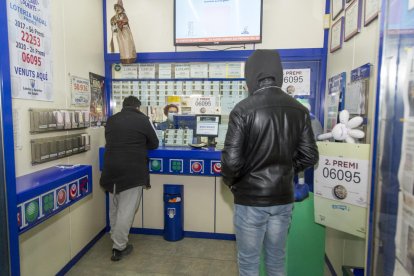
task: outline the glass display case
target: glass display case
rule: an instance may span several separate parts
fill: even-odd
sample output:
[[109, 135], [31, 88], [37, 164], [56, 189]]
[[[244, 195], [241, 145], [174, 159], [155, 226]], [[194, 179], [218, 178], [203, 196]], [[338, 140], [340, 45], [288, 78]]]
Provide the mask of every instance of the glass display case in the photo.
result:
[[[124, 65], [115, 63], [111, 65], [111, 77], [110, 81], [111, 97], [110, 106], [112, 115], [122, 110], [122, 103], [125, 97], [132, 95], [140, 99], [142, 112], [149, 116], [157, 128], [164, 132], [159, 132], [159, 138], [164, 138], [162, 144], [166, 144], [165, 135], [166, 128], [176, 128], [191, 129], [191, 125], [195, 125], [195, 115], [221, 115], [218, 135], [213, 143], [219, 148], [223, 147], [229, 114], [236, 104], [248, 96], [247, 88], [244, 79], [244, 61], [222, 61], [220, 62], [187, 62], [165, 63], [140, 63]], [[284, 81], [282, 89], [293, 96], [310, 109], [313, 114], [317, 113], [318, 107], [318, 78], [320, 65], [318, 61], [283, 62], [284, 72]], [[168, 118], [169, 108], [174, 108], [174, 115], [190, 115], [186, 118], [185, 127], [180, 126], [184, 124], [175, 124], [172, 117]], [[182, 139], [173, 138], [168, 141], [169, 146], [184, 146]], [[192, 119], [194, 123], [188, 123]]]
[[374, 152], [376, 155], [374, 171], [376, 171], [375, 181], [372, 191], [371, 221], [372, 229], [369, 239], [370, 244], [374, 244], [368, 254], [368, 275], [414, 275], [414, 142], [414, 2], [405, 0], [397, 1], [385, 0], [383, 4], [380, 56], [381, 61], [379, 91], [379, 107], [377, 113], [377, 141], [373, 143], [377, 148]]

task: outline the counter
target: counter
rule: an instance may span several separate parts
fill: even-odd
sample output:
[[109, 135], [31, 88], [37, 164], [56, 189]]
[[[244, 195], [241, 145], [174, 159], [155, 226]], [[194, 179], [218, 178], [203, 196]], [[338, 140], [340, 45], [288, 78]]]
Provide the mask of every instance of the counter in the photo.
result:
[[20, 234], [28, 230], [63, 210], [83, 198], [92, 193], [92, 166], [88, 165], [79, 165], [71, 166], [63, 165], [49, 168], [25, 175], [16, 178], [17, 210], [18, 230]]

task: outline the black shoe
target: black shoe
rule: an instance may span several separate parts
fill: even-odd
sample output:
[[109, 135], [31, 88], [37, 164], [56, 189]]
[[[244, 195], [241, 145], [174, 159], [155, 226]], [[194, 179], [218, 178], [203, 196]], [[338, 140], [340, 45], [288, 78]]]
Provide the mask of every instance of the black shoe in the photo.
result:
[[133, 249], [133, 246], [130, 244], [128, 244], [126, 248], [123, 250], [121, 250], [113, 249], [112, 252], [111, 260], [114, 261], [118, 261], [122, 259], [125, 256], [131, 253]]

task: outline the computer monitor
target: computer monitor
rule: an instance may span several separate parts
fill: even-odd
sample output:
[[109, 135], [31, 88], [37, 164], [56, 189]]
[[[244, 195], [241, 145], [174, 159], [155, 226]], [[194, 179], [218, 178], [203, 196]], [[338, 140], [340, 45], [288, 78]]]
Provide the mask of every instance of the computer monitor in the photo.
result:
[[196, 126], [196, 120], [195, 115], [185, 115], [177, 114], [179, 115], [174, 115], [174, 127], [177, 129], [190, 129], [195, 130]]
[[216, 115], [212, 114], [214, 115], [196, 115], [196, 124], [195, 135], [201, 137], [208, 137], [209, 145], [212, 145], [213, 143], [214, 138], [218, 136], [219, 129], [219, 125], [221, 120], [221, 116], [220, 115]]

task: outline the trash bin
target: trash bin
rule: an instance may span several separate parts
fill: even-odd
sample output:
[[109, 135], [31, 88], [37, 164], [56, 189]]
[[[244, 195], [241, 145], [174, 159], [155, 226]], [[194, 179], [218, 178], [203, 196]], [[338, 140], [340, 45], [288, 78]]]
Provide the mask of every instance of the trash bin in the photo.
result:
[[164, 184], [164, 192], [163, 196], [164, 200], [164, 239], [168, 241], [177, 241], [183, 239], [183, 224], [184, 220], [183, 205], [183, 185]]

